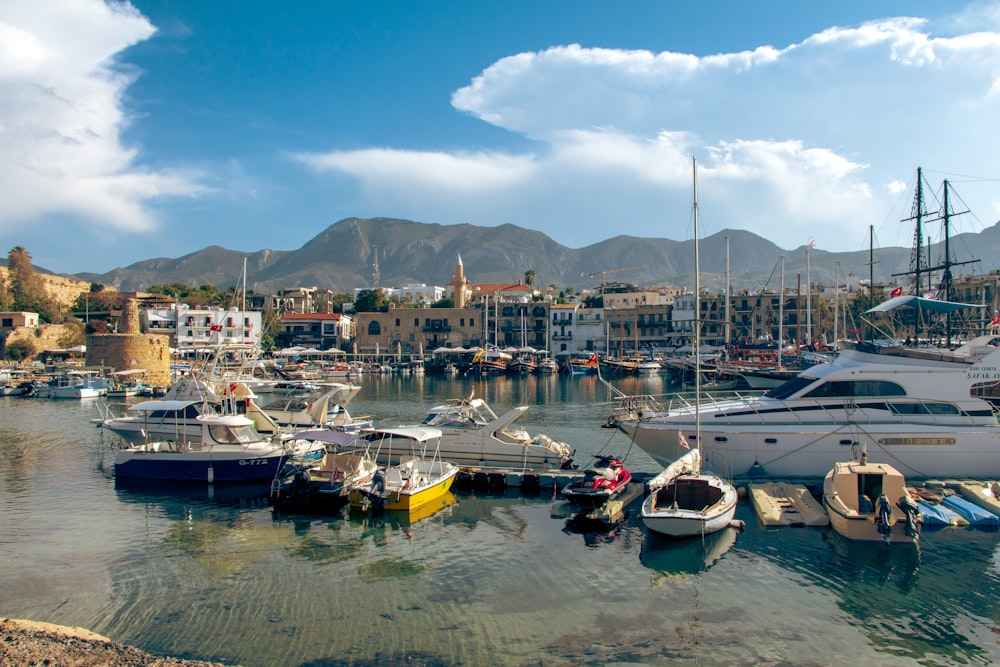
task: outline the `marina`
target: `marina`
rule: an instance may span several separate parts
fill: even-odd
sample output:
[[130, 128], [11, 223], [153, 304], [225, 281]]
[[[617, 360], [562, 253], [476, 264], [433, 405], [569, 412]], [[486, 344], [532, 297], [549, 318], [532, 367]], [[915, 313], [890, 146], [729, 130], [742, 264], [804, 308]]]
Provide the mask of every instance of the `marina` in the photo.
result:
[[[512, 484], [460, 484], [427, 509], [378, 515], [348, 507], [334, 516], [278, 511], [268, 501], [269, 484], [187, 484], [115, 478], [112, 433], [93, 427], [99, 398], [70, 402], [4, 397], [0, 401], [7, 433], [0, 443], [0, 485], [6, 529], [0, 542], [2, 607], [5, 616], [83, 627], [156, 654], [250, 666], [335, 664], [524, 665], [662, 664], [679, 660], [708, 664], [994, 664], [1000, 661], [998, 595], [1000, 591], [1000, 535], [995, 528], [925, 526], [918, 544], [850, 543], [829, 527], [766, 526], [747, 496], [735, 508], [745, 531], [728, 528], [703, 538], [675, 540], [648, 531], [639, 516], [643, 488], [636, 481], [607, 515], [585, 520], [554, 492], [559, 482], [527, 491]], [[523, 427], [572, 445], [581, 468], [599, 455], [615, 455], [637, 479], [649, 480], [662, 468], [619, 430], [600, 428], [615, 401], [594, 376], [453, 377], [380, 375], [362, 378], [351, 408], [381, 424], [417, 424], [428, 408], [474, 392], [499, 412], [529, 404]], [[670, 393], [665, 377], [654, 375], [615, 380], [629, 394]]]

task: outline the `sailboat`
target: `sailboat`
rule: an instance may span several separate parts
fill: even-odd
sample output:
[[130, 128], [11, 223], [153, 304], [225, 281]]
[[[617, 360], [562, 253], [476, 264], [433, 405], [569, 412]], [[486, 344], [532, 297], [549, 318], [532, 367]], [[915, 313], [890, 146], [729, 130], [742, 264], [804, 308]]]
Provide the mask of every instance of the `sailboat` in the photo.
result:
[[[701, 469], [701, 453], [697, 447], [691, 448], [682, 432], [678, 431], [679, 444], [690, 451], [669, 465], [648, 483], [649, 493], [643, 503], [640, 514], [647, 528], [654, 532], [674, 537], [684, 537], [702, 535], [718, 532], [733, 523], [738, 497], [735, 487], [723, 477]], [[697, 163], [693, 158], [693, 198], [695, 257], [695, 279], [694, 340], [696, 401], [695, 406], [696, 446], [701, 443], [699, 402], [701, 398], [700, 347], [700, 310], [697, 306], [700, 295], [700, 269], [698, 243]]]

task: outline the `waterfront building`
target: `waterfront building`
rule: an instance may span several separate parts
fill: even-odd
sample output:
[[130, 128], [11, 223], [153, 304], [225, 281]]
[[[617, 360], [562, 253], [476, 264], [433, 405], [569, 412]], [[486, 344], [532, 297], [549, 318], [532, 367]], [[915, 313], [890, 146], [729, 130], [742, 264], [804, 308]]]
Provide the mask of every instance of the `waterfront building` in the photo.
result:
[[325, 350], [333, 348], [341, 349], [346, 351], [355, 339], [354, 320], [350, 315], [335, 313], [284, 313], [281, 317], [281, 329], [275, 338], [275, 345], [278, 349], [296, 346]]
[[141, 313], [142, 330], [147, 333], [163, 334], [171, 337], [174, 346], [181, 354], [217, 344], [225, 340], [255, 345], [259, 350], [262, 327], [262, 313], [258, 311], [241, 311], [236, 308], [225, 309], [220, 307], [194, 307], [183, 304], [172, 304], [168, 306], [144, 309]]

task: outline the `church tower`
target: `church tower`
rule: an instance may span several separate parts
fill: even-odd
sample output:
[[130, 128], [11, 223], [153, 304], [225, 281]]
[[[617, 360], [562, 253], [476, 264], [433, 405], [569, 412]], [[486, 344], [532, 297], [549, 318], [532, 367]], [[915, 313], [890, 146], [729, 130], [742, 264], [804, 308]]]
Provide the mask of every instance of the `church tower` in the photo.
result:
[[454, 308], [465, 308], [465, 299], [468, 282], [464, 274], [464, 268], [461, 257], [459, 254], [458, 261], [455, 267], [455, 272], [451, 282], [449, 283], [453, 288], [453, 296]]

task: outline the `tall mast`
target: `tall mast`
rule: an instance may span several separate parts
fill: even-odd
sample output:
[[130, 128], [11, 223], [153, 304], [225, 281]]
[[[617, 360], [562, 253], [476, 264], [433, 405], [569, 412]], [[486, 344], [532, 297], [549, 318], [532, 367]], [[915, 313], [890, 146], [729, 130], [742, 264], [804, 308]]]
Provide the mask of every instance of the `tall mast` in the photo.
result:
[[833, 317], [834, 327], [833, 348], [836, 353], [839, 337], [839, 330], [838, 326], [839, 322], [838, 318], [839, 312], [839, 275], [840, 263], [839, 261], [835, 263], [835, 305]]
[[778, 353], [778, 363], [779, 367], [783, 367], [783, 352], [784, 342], [783, 335], [784, 313], [784, 294], [785, 290], [784, 279], [784, 262], [785, 258], [783, 254], [781, 257], [781, 274], [780, 287], [779, 310], [778, 338], [779, 342]]
[[700, 344], [700, 261], [698, 224], [699, 220], [696, 159], [692, 156], [693, 180], [693, 223], [695, 247], [695, 300], [694, 317], [695, 383], [696, 396], [695, 401], [695, 413], [697, 446], [701, 449], [700, 408], [701, 393]]
[[807, 287], [806, 302], [807, 334], [806, 344], [808, 349], [812, 344], [813, 339], [812, 330], [811, 288], [810, 267], [810, 251], [814, 245], [814, 241], [810, 241], [806, 249], [806, 269]]
[[725, 272], [726, 276], [725, 303], [725, 327], [724, 325], [725, 336], [724, 349], [728, 350], [731, 343], [731, 316], [730, 312], [731, 304], [731, 285], [730, 262], [730, 251], [729, 236], [725, 237], [726, 243], [726, 255]]

